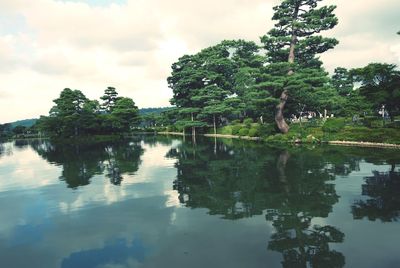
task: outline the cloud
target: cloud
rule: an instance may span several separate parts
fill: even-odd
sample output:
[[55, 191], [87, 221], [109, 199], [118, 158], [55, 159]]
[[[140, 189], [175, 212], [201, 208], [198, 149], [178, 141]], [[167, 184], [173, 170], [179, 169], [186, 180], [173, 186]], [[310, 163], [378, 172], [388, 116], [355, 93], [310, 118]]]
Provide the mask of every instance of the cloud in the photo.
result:
[[[66, 87], [81, 89], [89, 98], [99, 98], [107, 86], [115, 86], [121, 95], [131, 97], [141, 107], [169, 105], [169, 100], [172, 95], [165, 79], [170, 75], [170, 65], [185, 53], [195, 53], [205, 47], [216, 44], [224, 39], [244, 39], [256, 41], [274, 25], [271, 19], [273, 12], [272, 8], [279, 0], [226, 0], [214, 1], [210, 0], [198, 1], [176, 0], [165, 1], [159, 0], [120, 0], [116, 1], [44, 0], [27, 1], [19, 0], [2, 0], [0, 4], [0, 78], [2, 82], [0, 104], [0, 122], [33, 117], [46, 113], [61, 90]], [[400, 37], [395, 34], [399, 29], [397, 12], [400, 8], [400, 3], [396, 0], [373, 1], [355, 0], [350, 2], [343, 0], [325, 0], [324, 2], [338, 5], [337, 12], [340, 24], [326, 35], [337, 37], [341, 42], [339, 46], [322, 57], [328, 70], [332, 70], [338, 66], [352, 67], [364, 65], [371, 61], [385, 61], [400, 64]]]
[[396, 0], [386, 0], [378, 2], [372, 0], [356, 1], [334, 0], [326, 0], [325, 4], [333, 4], [337, 5], [336, 13], [339, 19], [339, 24], [332, 30], [327, 33], [327, 35], [336, 37], [340, 42], [338, 46], [324, 55], [322, 57], [328, 70], [332, 71], [336, 67], [341, 66], [349, 68], [364, 66], [371, 62], [383, 62], [394, 63], [400, 65], [400, 57], [397, 56], [400, 52], [398, 45], [400, 45], [400, 38], [396, 33], [400, 27], [399, 23], [398, 12], [400, 9], [400, 2]]

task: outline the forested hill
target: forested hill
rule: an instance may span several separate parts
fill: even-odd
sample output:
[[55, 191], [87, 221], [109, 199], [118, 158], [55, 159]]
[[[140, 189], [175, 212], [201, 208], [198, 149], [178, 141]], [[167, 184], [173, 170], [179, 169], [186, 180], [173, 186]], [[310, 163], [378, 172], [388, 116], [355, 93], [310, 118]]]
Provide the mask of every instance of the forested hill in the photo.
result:
[[11, 128], [15, 128], [17, 126], [23, 126], [28, 128], [34, 125], [38, 119], [23, 119], [25, 120], [20, 120], [13, 122], [10, 123], [11, 127]]
[[[158, 107], [156, 108], [143, 108], [139, 109], [139, 114], [142, 115], [154, 113], [155, 114], [159, 114], [165, 111], [172, 109], [174, 107]], [[11, 127], [14, 128], [17, 126], [21, 126], [28, 127], [28, 128], [34, 125], [38, 119], [26, 119], [22, 120], [19, 120], [14, 122], [10, 122]]]
[[140, 115], [153, 114], [159, 114], [165, 111], [173, 109], [173, 107], [160, 107], [156, 108], [143, 108], [139, 109], [139, 113]]

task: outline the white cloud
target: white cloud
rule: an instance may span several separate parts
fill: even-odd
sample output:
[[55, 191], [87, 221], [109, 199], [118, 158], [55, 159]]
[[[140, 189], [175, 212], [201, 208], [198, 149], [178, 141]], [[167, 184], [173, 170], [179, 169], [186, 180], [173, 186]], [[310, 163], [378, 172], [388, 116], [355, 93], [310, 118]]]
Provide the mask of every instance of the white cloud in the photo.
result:
[[[215, 44], [224, 39], [240, 38], [256, 41], [272, 27], [272, 6], [277, 4], [279, 0], [229, 0], [214, 1], [210, 0], [198, 1], [176, 0], [167, 1], [157, 0], [127, 0], [126, 4], [92, 5], [78, 1], [37, 0], [33, 1], [13, 0], [2, 0], [0, 4], [0, 15], [9, 21], [0, 20], [0, 78], [2, 82], [0, 86], [0, 123], [18, 119], [35, 117], [48, 112], [53, 100], [63, 88], [68, 87], [82, 90], [89, 98], [99, 98], [107, 86], [115, 86], [121, 95], [133, 98], [139, 107], [160, 106], [169, 105], [169, 100], [172, 95], [166, 83], [171, 64], [185, 53], [193, 53], [207, 46]], [[338, 5], [337, 13], [340, 21], [339, 25], [326, 35], [337, 37], [341, 42], [337, 48], [323, 56], [326, 66], [330, 70], [337, 66], [353, 67], [367, 64], [372, 61], [383, 61], [400, 63], [400, 37], [395, 34], [399, 29], [397, 10], [400, 10], [400, 2], [393, 0], [374, 1], [356, 0], [350, 2], [343, 0], [325, 0], [325, 3], [333, 3]]]

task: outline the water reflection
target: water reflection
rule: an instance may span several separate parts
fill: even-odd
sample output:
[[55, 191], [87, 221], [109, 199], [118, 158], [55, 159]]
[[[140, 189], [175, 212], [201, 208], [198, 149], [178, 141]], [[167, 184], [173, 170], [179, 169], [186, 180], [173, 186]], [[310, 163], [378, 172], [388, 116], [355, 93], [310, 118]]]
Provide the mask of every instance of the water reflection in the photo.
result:
[[313, 218], [319, 217], [325, 219], [332, 210], [332, 206], [339, 201], [333, 184], [326, 183], [335, 179], [323, 161], [318, 161], [318, 156], [311, 153], [305, 154], [291, 154], [287, 151], [283, 151], [278, 157], [277, 164], [278, 181], [284, 185], [284, 190], [278, 201], [276, 207], [267, 208], [266, 217], [267, 221], [271, 221], [275, 229], [275, 233], [271, 237], [268, 247], [268, 249], [280, 252], [283, 256], [282, 267], [343, 267], [345, 263], [345, 259], [342, 253], [330, 249], [329, 243], [342, 243], [345, 235], [338, 228], [328, 225], [323, 226], [312, 224]]
[[[0, 162], [0, 216], [0, 267], [231, 267], [344, 267], [395, 267], [399, 260], [396, 254], [398, 240], [387, 235], [396, 231], [400, 208], [400, 171], [396, 166], [400, 161], [395, 151], [332, 147], [314, 147], [275, 148], [251, 142], [224, 140], [181, 140], [164, 137], [146, 136], [136, 140], [80, 145], [32, 141], [18, 141], [2, 145], [3, 157]], [[376, 219], [389, 223], [370, 222]]]
[[395, 165], [392, 165], [390, 172], [384, 172], [374, 171], [373, 176], [365, 177], [365, 184], [362, 185], [362, 195], [366, 197], [366, 199], [356, 201], [352, 207], [352, 212], [355, 219], [367, 218], [370, 220], [374, 221], [378, 219], [384, 222], [398, 221], [400, 214], [400, 172], [395, 171]]
[[[205, 143], [198, 144], [186, 143], [168, 153], [168, 157], [174, 157], [178, 159], [176, 166], [177, 170], [177, 178], [174, 183], [174, 189], [178, 190], [180, 202], [189, 207], [195, 208], [206, 207], [211, 215], [220, 215], [224, 218], [233, 220], [256, 215], [261, 215], [265, 211], [266, 220], [271, 222], [276, 231], [271, 237], [267, 249], [283, 253], [282, 267], [306, 267], [310, 265], [314, 267], [343, 267], [345, 263], [344, 255], [329, 248], [330, 243], [342, 243], [345, 235], [334, 226], [313, 224], [313, 218], [326, 218], [332, 210], [332, 206], [340, 200], [332, 183], [336, 174], [347, 174], [358, 167], [358, 161], [353, 158], [350, 162], [342, 158], [327, 162], [320, 150], [306, 150], [269, 148], [264, 146], [244, 144], [229, 141], [230, 145], [222, 142], [217, 144]], [[330, 158], [337, 156], [331, 154]]]
[[143, 152], [140, 142], [124, 141], [109, 143], [77, 144], [53, 143], [47, 142], [35, 142], [29, 143], [38, 154], [49, 162], [63, 167], [62, 173], [60, 180], [65, 181], [69, 188], [75, 188], [89, 184], [91, 179], [94, 175], [105, 174], [112, 184], [116, 185], [120, 185], [124, 174], [133, 174], [138, 170], [140, 163], [140, 158]]

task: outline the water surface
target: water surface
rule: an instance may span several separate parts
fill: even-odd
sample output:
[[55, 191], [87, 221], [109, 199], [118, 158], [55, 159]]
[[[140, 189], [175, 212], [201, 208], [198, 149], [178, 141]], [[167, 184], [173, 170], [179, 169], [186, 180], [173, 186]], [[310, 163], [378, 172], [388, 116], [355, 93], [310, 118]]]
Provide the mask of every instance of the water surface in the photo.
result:
[[400, 233], [400, 153], [395, 150], [336, 147], [307, 147], [275, 148], [252, 142], [206, 139], [195, 142], [163, 137], [146, 137], [126, 141], [80, 145], [51, 143], [47, 141], [17, 141], [0, 144], [0, 267], [97, 267], [101, 268], [112, 267], [400, 267], [399, 245]]

